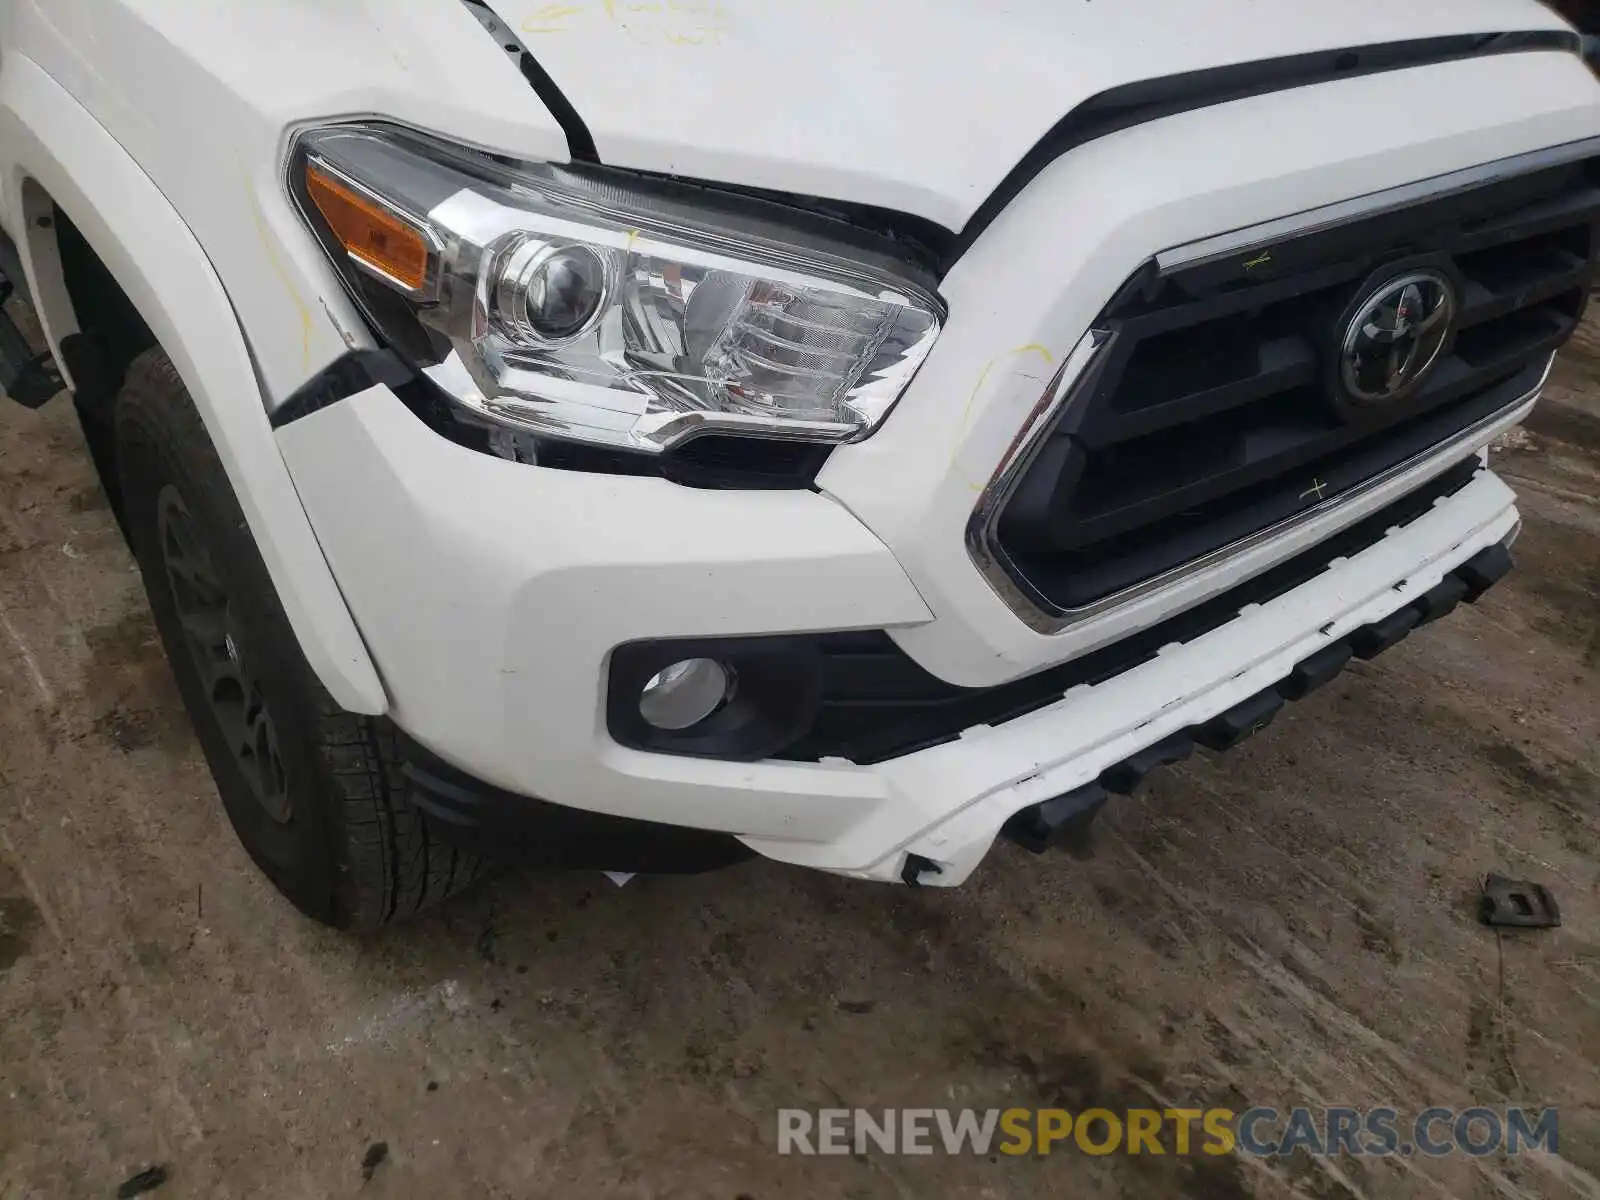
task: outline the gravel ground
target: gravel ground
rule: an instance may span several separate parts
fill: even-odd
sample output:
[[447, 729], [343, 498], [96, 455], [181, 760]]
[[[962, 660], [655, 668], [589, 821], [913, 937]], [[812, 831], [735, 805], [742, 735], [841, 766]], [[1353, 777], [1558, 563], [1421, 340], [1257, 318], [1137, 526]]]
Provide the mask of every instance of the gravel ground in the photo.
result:
[[[0, 404], [0, 1197], [110, 1196], [136, 1170], [165, 1165], [165, 1196], [994, 1197], [1544, 1197], [1600, 1195], [1600, 409], [1600, 336], [1592, 326], [1562, 361], [1549, 403], [1497, 460], [1525, 501], [1518, 570], [1484, 599], [1345, 675], [1226, 759], [1191, 759], [1108, 812], [1089, 862], [999, 848], [965, 890], [907, 892], [754, 862], [712, 877], [638, 880], [619, 890], [598, 876], [507, 874], [427, 919], [364, 941], [305, 922], [256, 874], [227, 827], [157, 644], [137, 579], [62, 399], [37, 414]], [[1257, 1161], [1233, 1157], [778, 1157], [778, 1107], [1388, 1104], [1400, 1110], [1517, 1102], [1561, 1106], [1561, 1157]], [[1564, 905], [1561, 930], [1498, 936], [1473, 922], [1476, 881], [1491, 869], [1547, 882]]]

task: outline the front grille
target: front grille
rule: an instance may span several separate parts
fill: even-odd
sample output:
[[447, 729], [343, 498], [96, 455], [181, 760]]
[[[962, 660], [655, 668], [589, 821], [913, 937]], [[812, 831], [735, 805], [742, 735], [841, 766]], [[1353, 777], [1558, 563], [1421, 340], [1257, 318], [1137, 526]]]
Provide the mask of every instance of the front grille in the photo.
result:
[[[1003, 557], [1043, 606], [1064, 614], [1096, 603], [1307, 511], [1494, 416], [1537, 386], [1553, 351], [1573, 332], [1587, 300], [1600, 214], [1600, 158], [1529, 173], [1220, 259], [1163, 272], [1154, 261], [1133, 276], [1095, 322], [1110, 335], [1094, 366], [1044, 439], [1000, 515], [994, 534]], [[1457, 288], [1456, 331], [1420, 390], [1402, 399], [1359, 408], [1344, 398], [1338, 379], [1338, 348], [1355, 307], [1384, 281], [1414, 268], [1443, 272]]]
[[1314, 547], [1177, 616], [1069, 662], [994, 688], [964, 688], [945, 682], [922, 668], [881, 631], [824, 634], [817, 639], [824, 666], [817, 718], [805, 736], [772, 757], [809, 762], [836, 755], [859, 765], [873, 764], [950, 741], [977, 725], [999, 725], [1057, 702], [1073, 687], [1098, 684], [1151, 660], [1166, 646], [1189, 642], [1233, 621], [1246, 606], [1265, 604], [1320, 575], [1337, 560], [1354, 556], [1382, 539], [1388, 530], [1410, 524], [1472, 481], [1482, 466], [1473, 455], [1420, 487]]

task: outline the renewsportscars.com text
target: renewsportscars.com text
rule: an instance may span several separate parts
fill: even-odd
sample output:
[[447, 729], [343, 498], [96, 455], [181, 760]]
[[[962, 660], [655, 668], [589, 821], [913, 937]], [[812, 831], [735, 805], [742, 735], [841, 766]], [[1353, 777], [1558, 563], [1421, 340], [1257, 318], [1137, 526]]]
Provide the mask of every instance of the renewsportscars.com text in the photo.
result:
[[1311, 1155], [1398, 1156], [1518, 1154], [1528, 1150], [1559, 1151], [1558, 1109], [1430, 1108], [1408, 1118], [1392, 1108], [1331, 1107], [1286, 1109], [1256, 1107], [1239, 1112], [1225, 1108], [1089, 1109], [1077, 1112], [1057, 1108], [959, 1109], [779, 1109], [777, 1147], [780, 1154], [822, 1155], [899, 1154], [1043, 1155], [1058, 1151], [1091, 1155], [1242, 1154], [1268, 1158], [1302, 1151]]

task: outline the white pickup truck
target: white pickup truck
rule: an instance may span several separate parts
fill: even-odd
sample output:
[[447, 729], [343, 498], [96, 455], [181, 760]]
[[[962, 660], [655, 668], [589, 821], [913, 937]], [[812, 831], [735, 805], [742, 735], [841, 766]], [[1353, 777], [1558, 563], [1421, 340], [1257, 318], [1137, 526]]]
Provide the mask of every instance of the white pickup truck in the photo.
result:
[[27, 405], [69, 388], [231, 821], [254, 859], [307, 914], [353, 928], [409, 914], [473, 879], [488, 855], [612, 871], [702, 870], [753, 854], [867, 879], [956, 886], [1004, 834], [1036, 851], [1078, 837], [1106, 799], [1199, 747], [1224, 750], [1342, 669], [1480, 594], [1509, 568], [1515, 496], [1487, 467], [1486, 443], [1525, 416], [1588, 298], [1600, 201], [1600, 89], [1566, 23], [1534, 0], [1020, 0], [1014, 3], [811, 0], [282, 0], [0, 0], [0, 270], [35, 310], [46, 346], [0, 321], [0, 385]]

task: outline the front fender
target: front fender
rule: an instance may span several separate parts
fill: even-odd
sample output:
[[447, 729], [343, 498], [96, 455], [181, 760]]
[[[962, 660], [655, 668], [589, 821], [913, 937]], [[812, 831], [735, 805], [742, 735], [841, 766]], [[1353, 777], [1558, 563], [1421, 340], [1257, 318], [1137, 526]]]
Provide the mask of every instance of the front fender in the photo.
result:
[[[11, 53], [0, 76], [0, 211], [24, 214], [24, 185], [32, 179], [66, 212], [147, 323], [183, 378], [227, 473], [279, 597], [309, 663], [337, 703], [349, 711], [375, 715], [388, 711], [385, 690], [320, 548], [272, 434], [246, 342], [222, 284], [194, 234], [138, 164], [77, 101], [32, 59]], [[59, 266], [41, 256], [27, 236], [17, 236], [30, 291], [40, 302], [40, 319], [53, 349], [75, 323], [60, 286]]]

